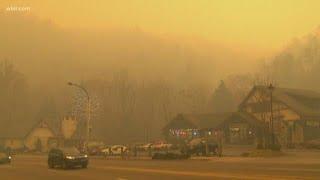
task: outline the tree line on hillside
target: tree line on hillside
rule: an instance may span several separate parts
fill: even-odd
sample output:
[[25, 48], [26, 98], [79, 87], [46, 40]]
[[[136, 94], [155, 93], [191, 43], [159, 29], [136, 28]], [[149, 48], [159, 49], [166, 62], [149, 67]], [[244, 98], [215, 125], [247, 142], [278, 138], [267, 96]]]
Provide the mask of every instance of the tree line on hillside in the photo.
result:
[[27, 82], [23, 74], [19, 73], [9, 61], [1, 61], [0, 64], [0, 115], [1, 123], [0, 130], [5, 132], [9, 129], [14, 127], [16, 123], [20, 123], [22, 127], [26, 121], [30, 118], [30, 113], [29, 104], [30, 102]]
[[[92, 136], [113, 143], [120, 142], [147, 141], [160, 138], [162, 127], [178, 113], [214, 113], [234, 111], [240, 102], [254, 85], [266, 85], [271, 82], [277, 86], [294, 88], [320, 90], [318, 79], [320, 71], [320, 41], [318, 32], [293, 42], [281, 52], [277, 54], [254, 73], [231, 75], [220, 82], [215, 89], [200, 84], [184, 83], [166, 80], [135, 80], [127, 70], [112, 73], [112, 78], [89, 79], [80, 83], [85, 86], [94, 100], [95, 105], [92, 122]], [[84, 108], [85, 104], [81, 96], [71, 100], [66, 98], [58, 100], [55, 96], [43, 98], [42, 103], [35, 101], [35, 96], [28, 84], [27, 78], [22, 73], [18, 72], [9, 61], [0, 61], [0, 111], [1, 123], [5, 123], [9, 127], [16, 123], [25, 124], [46, 116], [57, 117], [69, 113], [75, 116], [81, 121], [85, 120]], [[64, 97], [75, 96], [76, 91], [71, 94], [58, 94]], [[35, 102], [39, 104], [36, 109], [31, 107]], [[67, 104], [62, 109], [60, 104]]]
[[238, 103], [244, 97], [254, 85], [268, 85], [271, 83], [275, 85], [275, 87], [282, 87], [302, 89], [308, 89], [320, 92], [320, 85], [319, 81], [320, 73], [320, 29], [317, 29], [315, 32], [311, 33], [306, 36], [299, 39], [295, 39], [280, 52], [276, 54], [271, 58], [261, 63], [256, 72], [252, 73], [231, 75], [225, 79], [225, 83]]
[[[221, 106], [215, 102], [233, 103], [229, 92], [223, 82], [219, 86], [211, 98], [212, 91], [206, 87], [192, 85], [180, 87], [171, 82], [163, 80], [145, 81], [138, 81], [131, 79], [127, 71], [121, 71], [113, 74], [112, 80], [98, 79], [94, 79], [81, 82], [81, 85], [87, 88], [90, 94], [92, 106], [92, 137], [116, 143], [120, 141], [130, 142], [135, 141], [148, 141], [160, 138], [162, 127], [173, 118], [176, 114], [183, 113], [210, 113], [231, 110], [229, 105]], [[76, 117], [82, 125], [82, 131], [85, 132], [84, 128], [86, 119], [86, 97], [79, 91], [74, 91], [68, 96], [73, 96], [71, 104], [69, 99], [65, 99], [65, 103], [71, 105], [63, 111], [59, 107], [57, 100], [53, 96], [43, 97], [41, 101], [34, 101], [37, 97], [28, 86], [27, 79], [14, 68], [13, 64], [7, 61], [1, 62], [0, 97], [1, 97], [0, 108], [1, 122], [8, 124], [10, 127], [15, 128], [21, 124], [35, 123], [41, 119], [46, 119], [53, 120], [55, 124], [58, 124], [60, 119], [65, 115], [72, 115]], [[36, 110], [32, 109], [34, 103], [38, 103]], [[213, 104], [209, 101], [212, 97], [214, 99]]]

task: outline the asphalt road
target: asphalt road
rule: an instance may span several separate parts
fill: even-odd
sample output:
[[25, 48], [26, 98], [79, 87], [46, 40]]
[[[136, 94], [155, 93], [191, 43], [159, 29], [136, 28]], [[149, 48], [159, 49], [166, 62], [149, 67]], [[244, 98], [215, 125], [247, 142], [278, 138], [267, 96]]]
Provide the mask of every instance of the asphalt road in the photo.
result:
[[183, 160], [179, 161], [151, 160], [124, 160], [96, 158], [91, 158], [87, 169], [72, 169], [68, 170], [56, 169], [48, 169], [45, 156], [30, 156], [20, 155], [15, 157], [10, 165], [0, 165], [0, 180], [52, 180], [83, 180], [88, 179], [92, 180], [109, 179], [162, 179], [235, 179], [320, 179], [320, 163], [319, 159], [312, 158], [306, 159], [302, 157], [276, 158], [240, 158], [235, 157], [215, 158], [208, 160]]

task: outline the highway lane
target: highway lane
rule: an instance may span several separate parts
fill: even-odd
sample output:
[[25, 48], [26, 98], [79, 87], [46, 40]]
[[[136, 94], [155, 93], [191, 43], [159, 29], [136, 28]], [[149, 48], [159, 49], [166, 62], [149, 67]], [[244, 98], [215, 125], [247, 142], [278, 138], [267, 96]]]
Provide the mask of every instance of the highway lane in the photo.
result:
[[176, 161], [142, 160], [108, 160], [101, 158], [91, 158], [88, 169], [73, 169], [69, 170], [55, 169], [48, 169], [45, 156], [20, 156], [15, 156], [11, 165], [0, 165], [0, 179], [9, 180], [21, 179], [32, 180], [42, 179], [49, 180], [57, 179], [61, 180], [74, 179], [80, 180], [89, 179], [97, 180], [104, 179], [188, 179], [320, 179], [320, 162], [314, 161], [305, 162], [302, 158], [300, 161], [293, 161], [289, 159], [280, 160], [274, 159], [235, 158], [214, 158], [211, 160], [188, 160]]

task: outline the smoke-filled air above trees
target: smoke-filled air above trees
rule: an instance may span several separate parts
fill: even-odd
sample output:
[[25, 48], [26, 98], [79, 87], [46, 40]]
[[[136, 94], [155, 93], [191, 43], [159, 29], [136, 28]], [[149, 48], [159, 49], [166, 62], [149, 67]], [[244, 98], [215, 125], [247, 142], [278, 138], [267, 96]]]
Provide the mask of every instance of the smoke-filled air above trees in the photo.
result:
[[67, 30], [51, 22], [42, 20], [36, 17], [15, 15], [11, 16], [0, 14], [0, 27], [7, 27], [0, 29], [0, 107], [1, 123], [5, 123], [8, 127], [16, 123], [27, 124], [34, 123], [37, 119], [42, 118], [41, 112], [45, 112], [45, 106], [53, 108], [59, 119], [68, 114], [76, 116], [80, 123], [85, 121], [86, 97], [76, 89], [66, 85], [69, 81], [81, 83], [90, 93], [92, 100], [92, 136], [101, 137], [108, 142], [148, 141], [161, 138], [161, 128], [176, 115], [180, 113], [204, 113], [227, 112], [234, 111], [237, 106], [254, 85], [265, 85], [271, 82], [277, 86], [320, 90], [319, 78], [320, 66], [320, 34], [318, 30], [303, 37], [297, 37], [280, 50], [272, 53], [263, 54], [255, 53], [249, 53], [217, 43], [197, 37], [186, 37], [154, 33], [146, 31], [142, 28], [116, 29], [111, 28], [104, 31], [90, 30], [79, 30], [75, 32], [71, 29]]

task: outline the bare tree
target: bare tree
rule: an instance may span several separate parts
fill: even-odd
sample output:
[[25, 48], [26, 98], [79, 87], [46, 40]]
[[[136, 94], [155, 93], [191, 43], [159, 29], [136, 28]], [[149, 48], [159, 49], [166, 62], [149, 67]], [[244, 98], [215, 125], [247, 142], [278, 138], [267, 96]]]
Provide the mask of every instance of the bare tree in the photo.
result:
[[28, 88], [26, 80], [23, 74], [17, 71], [12, 63], [8, 60], [0, 61], [0, 100], [1, 98], [0, 105], [0, 117], [5, 121], [2, 123], [7, 125], [2, 127], [10, 128], [11, 125], [18, 124], [22, 127], [26, 124], [31, 123], [33, 119], [30, 115], [30, 104], [29, 99]]
[[121, 121], [120, 126], [122, 127], [119, 127], [122, 132], [121, 136], [122, 135], [128, 137], [134, 129], [132, 126], [134, 125], [133, 121], [135, 108], [136, 108], [136, 90], [133, 82], [130, 82], [127, 71], [123, 71], [121, 72], [115, 73], [112, 80], [111, 87], [112, 94], [114, 97], [113, 106], [113, 110], [117, 112], [119, 114]]

